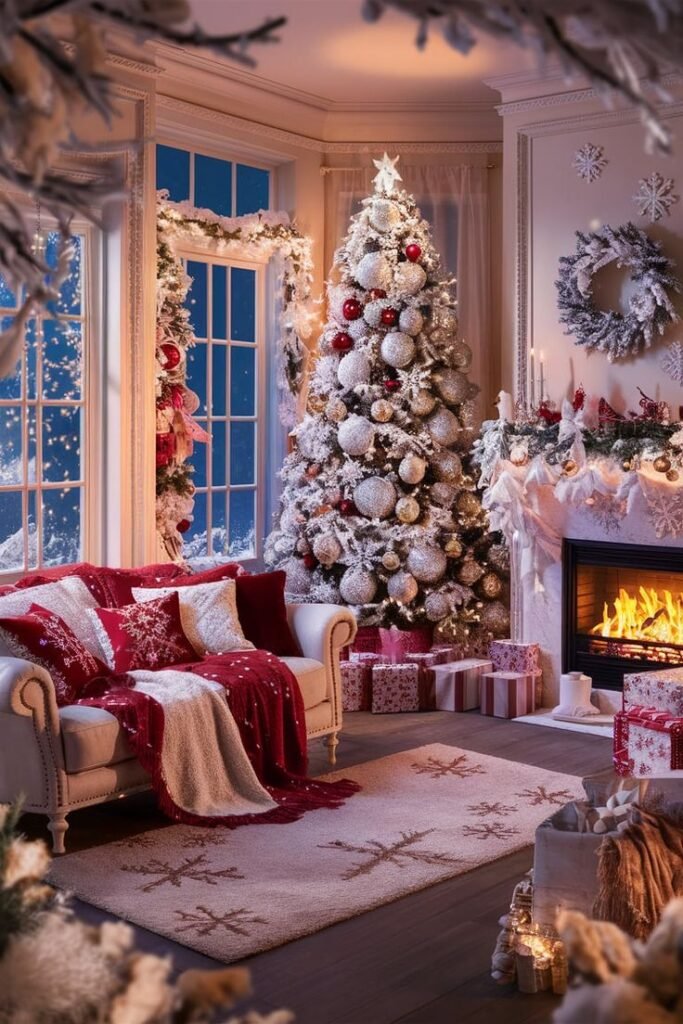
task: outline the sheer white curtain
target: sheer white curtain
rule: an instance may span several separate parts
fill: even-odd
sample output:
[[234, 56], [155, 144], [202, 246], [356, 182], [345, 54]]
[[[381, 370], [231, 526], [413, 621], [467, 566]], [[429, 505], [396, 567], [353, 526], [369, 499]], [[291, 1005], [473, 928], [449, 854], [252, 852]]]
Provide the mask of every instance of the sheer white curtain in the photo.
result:
[[[424, 216], [431, 224], [435, 247], [441, 256], [445, 271], [457, 276], [457, 291], [461, 338], [471, 345], [473, 352], [471, 379], [481, 386], [483, 402], [479, 403], [480, 411], [492, 402], [494, 383], [491, 373], [489, 174], [487, 167], [470, 165], [440, 166], [403, 164], [400, 168], [404, 186], [413, 195]], [[334, 251], [347, 232], [349, 217], [360, 208], [360, 201], [371, 192], [374, 172], [370, 167], [357, 169], [333, 171], [326, 176], [326, 268], [331, 266]]]

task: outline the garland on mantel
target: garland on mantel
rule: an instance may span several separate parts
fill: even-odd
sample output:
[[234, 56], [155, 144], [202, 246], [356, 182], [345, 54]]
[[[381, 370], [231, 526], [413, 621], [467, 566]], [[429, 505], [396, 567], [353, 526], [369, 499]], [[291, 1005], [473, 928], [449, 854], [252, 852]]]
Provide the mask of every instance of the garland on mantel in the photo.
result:
[[187, 387], [187, 350], [196, 343], [188, 310], [184, 305], [191, 283], [175, 247], [185, 242], [198, 242], [212, 253], [237, 259], [279, 260], [282, 289], [282, 304], [279, 316], [280, 335], [276, 349], [278, 386], [280, 391], [279, 417], [286, 427], [296, 422], [298, 400], [303, 387], [308, 349], [304, 343], [311, 336], [313, 319], [311, 290], [312, 274], [311, 240], [290, 223], [287, 213], [260, 212], [230, 219], [192, 206], [189, 202], [171, 203], [165, 191], [159, 191], [157, 221], [157, 319], [156, 342], [157, 369], [156, 398], [157, 530], [164, 548], [171, 558], [182, 562], [182, 534], [191, 526], [194, 488], [192, 481], [193, 467], [188, 461], [195, 442], [210, 442], [210, 436], [192, 419], [200, 404], [198, 396]]

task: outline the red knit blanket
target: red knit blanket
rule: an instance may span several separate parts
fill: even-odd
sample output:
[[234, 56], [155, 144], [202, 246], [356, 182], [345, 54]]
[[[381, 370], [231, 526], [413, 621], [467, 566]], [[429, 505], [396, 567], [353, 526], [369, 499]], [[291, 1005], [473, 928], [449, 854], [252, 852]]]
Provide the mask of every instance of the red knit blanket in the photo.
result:
[[94, 681], [78, 703], [102, 708], [118, 719], [136, 756], [149, 775], [161, 810], [172, 819], [187, 824], [237, 826], [259, 823], [286, 823], [296, 820], [307, 811], [319, 808], [336, 808], [360, 788], [348, 779], [330, 783], [307, 778], [307, 743], [304, 705], [296, 678], [285, 664], [267, 652], [240, 652], [207, 656], [200, 662], [172, 666], [174, 670], [190, 672], [223, 686], [245, 750], [257, 776], [278, 806], [261, 814], [209, 818], [188, 813], [175, 804], [164, 781], [161, 758], [164, 724], [163, 707], [150, 696], [135, 689], [135, 681], [127, 675], [118, 675]]

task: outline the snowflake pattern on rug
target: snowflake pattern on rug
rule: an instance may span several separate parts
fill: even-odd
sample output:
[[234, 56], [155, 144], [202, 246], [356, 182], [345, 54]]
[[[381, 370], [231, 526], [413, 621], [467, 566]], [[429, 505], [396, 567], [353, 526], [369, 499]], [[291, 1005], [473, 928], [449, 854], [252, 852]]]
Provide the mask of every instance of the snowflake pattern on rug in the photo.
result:
[[652, 224], [664, 217], [670, 215], [670, 207], [679, 201], [679, 196], [673, 192], [674, 182], [671, 178], [664, 178], [660, 173], [655, 171], [648, 177], [639, 180], [639, 191], [632, 197], [638, 208], [641, 216], [648, 216]]
[[528, 789], [514, 795], [530, 801], [531, 806], [538, 806], [546, 804], [553, 805], [562, 806], [566, 803], [575, 799], [575, 795], [567, 789], [551, 791], [545, 785], [540, 785], [533, 789]]
[[499, 802], [492, 802], [483, 801], [478, 804], [468, 805], [467, 808], [468, 812], [474, 815], [482, 817], [491, 816], [506, 816], [513, 813], [517, 810], [517, 806], [506, 805]]
[[465, 825], [463, 828], [463, 835], [467, 837], [475, 837], [481, 840], [486, 840], [492, 838], [504, 840], [519, 835], [520, 831], [516, 826], [507, 824], [503, 822], [494, 821], [472, 825]]
[[184, 849], [203, 849], [214, 846], [220, 846], [225, 844], [226, 839], [225, 832], [219, 828], [213, 829], [201, 830], [197, 828], [193, 828], [189, 833], [182, 838], [181, 845]]
[[154, 833], [144, 833], [136, 836], [131, 836], [118, 841], [114, 844], [117, 848], [128, 849], [148, 849], [156, 846]]
[[376, 868], [384, 864], [392, 864], [400, 868], [411, 862], [419, 862], [431, 865], [448, 865], [460, 863], [459, 858], [452, 858], [448, 854], [413, 848], [429, 835], [437, 830], [432, 828], [422, 831], [402, 831], [399, 838], [393, 842], [384, 842], [380, 840], [369, 840], [360, 846], [339, 840], [318, 846], [319, 849], [329, 849], [358, 854], [367, 859], [353, 865], [341, 874], [341, 880], [350, 881], [360, 876], [369, 874]]
[[680, 386], [683, 386], [683, 344], [679, 341], [675, 341], [669, 347], [662, 357], [660, 363], [661, 368], [668, 377]]
[[608, 533], [621, 529], [626, 514], [627, 500], [617, 500], [613, 495], [605, 494], [596, 491], [585, 507], [590, 516]]
[[478, 774], [486, 774], [486, 769], [480, 764], [470, 764], [468, 755], [464, 754], [455, 757], [450, 762], [442, 761], [434, 757], [429, 757], [426, 762], [412, 764], [411, 768], [419, 775], [430, 775], [433, 779], [449, 776], [454, 776], [462, 778]]
[[173, 912], [180, 921], [174, 929], [177, 933], [193, 931], [202, 936], [211, 935], [216, 929], [221, 929], [236, 935], [249, 937], [253, 930], [250, 926], [268, 924], [266, 920], [253, 914], [245, 908], [241, 908], [219, 913], [199, 904], [194, 911], [187, 911], [177, 910]]
[[589, 184], [592, 183], [600, 178], [604, 169], [608, 162], [604, 155], [604, 150], [602, 146], [590, 143], [586, 143], [581, 148], [576, 151], [572, 165], [577, 172], [578, 176]]
[[676, 537], [683, 533], [683, 492], [679, 491], [667, 492], [646, 492], [647, 511], [655, 533], [658, 539], [668, 535]]
[[206, 854], [200, 854], [193, 858], [185, 858], [181, 864], [175, 866], [155, 858], [145, 864], [137, 865], [121, 865], [122, 871], [148, 876], [153, 876], [153, 880], [139, 887], [141, 892], [150, 893], [153, 889], [166, 884], [179, 888], [184, 880], [198, 881], [215, 886], [218, 878], [242, 879], [246, 876], [239, 873], [237, 867], [230, 867], [223, 869], [212, 869], [206, 864]]

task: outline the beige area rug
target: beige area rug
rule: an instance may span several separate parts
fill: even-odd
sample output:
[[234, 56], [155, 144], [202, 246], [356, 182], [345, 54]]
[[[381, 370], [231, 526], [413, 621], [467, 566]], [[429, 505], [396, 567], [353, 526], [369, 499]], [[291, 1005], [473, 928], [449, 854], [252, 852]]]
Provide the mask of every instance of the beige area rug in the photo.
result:
[[229, 831], [174, 825], [119, 842], [57, 858], [53, 864], [50, 881], [90, 903], [226, 963], [277, 946], [492, 861], [532, 843], [536, 826], [557, 808], [582, 793], [581, 779], [441, 744], [433, 744], [378, 759], [324, 777], [330, 779], [345, 777], [357, 780], [364, 788], [340, 809], [312, 811], [297, 822], [285, 825], [253, 825]]

